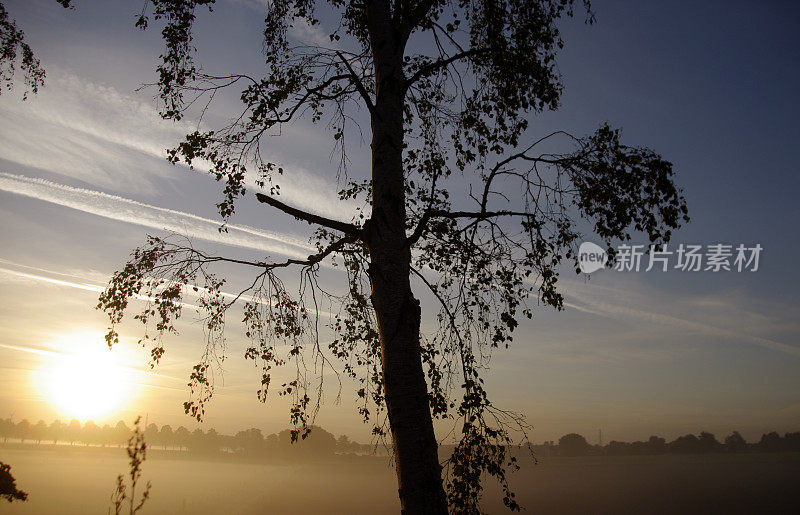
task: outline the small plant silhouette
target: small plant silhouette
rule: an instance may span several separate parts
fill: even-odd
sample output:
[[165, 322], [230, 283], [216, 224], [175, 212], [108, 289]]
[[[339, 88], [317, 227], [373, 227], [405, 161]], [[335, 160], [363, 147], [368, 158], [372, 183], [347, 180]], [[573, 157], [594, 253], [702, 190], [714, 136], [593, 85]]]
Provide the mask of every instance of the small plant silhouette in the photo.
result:
[[0, 499], [6, 499], [9, 503], [15, 501], [25, 501], [28, 496], [27, 492], [17, 489], [15, 479], [10, 471], [11, 469], [10, 465], [0, 462]]
[[[140, 511], [149, 497], [152, 484], [148, 481], [139, 503], [135, 505], [137, 484], [141, 476], [142, 463], [146, 460], [147, 445], [144, 436], [144, 431], [140, 428], [141, 415], [135, 419], [133, 433], [128, 442], [127, 451], [130, 467], [128, 474], [130, 478], [130, 493], [125, 482], [125, 477], [121, 473], [117, 478], [117, 485], [111, 496], [111, 502], [115, 515], [121, 515], [126, 504], [128, 508], [128, 515], [132, 515]], [[108, 512], [111, 513], [111, 507]]]

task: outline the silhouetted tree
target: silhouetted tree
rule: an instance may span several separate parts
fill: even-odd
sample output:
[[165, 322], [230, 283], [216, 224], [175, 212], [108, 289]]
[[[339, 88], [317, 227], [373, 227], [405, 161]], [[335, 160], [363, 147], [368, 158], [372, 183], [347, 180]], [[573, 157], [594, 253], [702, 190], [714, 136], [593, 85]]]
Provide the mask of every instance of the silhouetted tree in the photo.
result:
[[104, 448], [107, 445], [113, 445], [116, 443], [115, 438], [115, 432], [113, 428], [108, 424], [104, 424], [104, 425], [101, 431], [101, 444]]
[[782, 446], [783, 448], [781, 437], [778, 433], [774, 431], [766, 434], [763, 434], [758, 444], [759, 449], [764, 451], [773, 452], [782, 450]]
[[57, 442], [64, 439], [65, 424], [58, 420], [54, 420], [49, 426], [49, 431], [48, 431], [50, 438], [54, 443], [59, 443]]
[[67, 441], [72, 445], [77, 441], [81, 440], [81, 434], [82, 426], [79, 420], [75, 419], [72, 419], [66, 429], [65, 428]]
[[[44, 86], [45, 72], [30, 46], [26, 43], [23, 31], [19, 28], [14, 20], [10, 18], [4, 4], [0, 1], [0, 93], [5, 89], [13, 89], [15, 71], [18, 66], [23, 75], [23, 81], [26, 88], [23, 94], [23, 101], [29, 92], [37, 93], [39, 87]], [[71, 8], [71, 0], [55, 0], [65, 8]]]
[[714, 435], [708, 432], [704, 431], [700, 433], [698, 440], [698, 450], [705, 453], [710, 452], [716, 452], [722, 450], [722, 445], [716, 439]]
[[159, 439], [165, 450], [167, 446], [173, 445], [174, 435], [172, 429], [170, 425], [164, 425], [161, 429], [159, 435]]
[[[24, 79], [26, 86], [25, 97], [29, 89], [36, 94], [44, 79], [44, 72], [41, 68], [39, 61], [35, 58], [32, 50], [24, 39], [24, 34], [17, 26], [14, 20], [10, 18], [4, 6], [0, 2], [0, 83], [0, 93], [5, 88], [10, 90], [13, 85], [13, 77], [17, 64], [25, 75]], [[17, 53], [22, 53], [18, 63]]]
[[656, 454], [660, 454], [666, 452], [666, 441], [664, 438], [656, 436], [651, 436], [648, 440], [647, 444], [649, 452]]
[[739, 452], [744, 450], [747, 448], [747, 444], [745, 440], [738, 431], [734, 431], [729, 435], [725, 439], [724, 444], [726, 449], [732, 452]]
[[785, 450], [792, 451], [800, 451], [800, 432], [795, 432], [791, 433], [786, 433], [784, 436], [784, 442]]
[[240, 431], [235, 435], [235, 444], [237, 448], [242, 450], [244, 453], [256, 455], [264, 452], [264, 438], [260, 429], [252, 428], [251, 429]]
[[[317, 252], [303, 259], [253, 261], [209, 255], [177, 240], [152, 238], [112, 280], [98, 303], [110, 316], [109, 346], [119, 340], [115, 328], [133, 297], [152, 299], [137, 318], [157, 324], [152, 354], [154, 363], [163, 355], [162, 337], [180, 314], [185, 284], [198, 284], [210, 348], [221, 344], [226, 310], [230, 309], [210, 265], [224, 263], [253, 267], [255, 280], [243, 293], [246, 333], [254, 342], [244, 355], [263, 364], [260, 399], [265, 400], [273, 368], [296, 360], [306, 345], [324, 362], [316, 333], [318, 312], [306, 304], [322, 295], [342, 306], [330, 326], [338, 335], [329, 348], [343, 363], [344, 371], [359, 381], [360, 413], [383, 435], [382, 413], [388, 414], [403, 510], [445, 512], [447, 499], [455, 509], [477, 510], [483, 472], [500, 480], [508, 507], [519, 508], [507, 485], [509, 425], [525, 430], [521, 417], [492, 406], [479, 375], [488, 349], [509, 344], [519, 316], [532, 314], [526, 302], [531, 296], [560, 309], [564, 302], [556, 287], [560, 263], [577, 265], [575, 246], [581, 237], [576, 219], [587, 218], [613, 255], [612, 240], [643, 230], [653, 243], [665, 242], [686, 217], [686, 203], [672, 182], [672, 165], [648, 149], [622, 145], [618, 131], [605, 125], [589, 136], [576, 137], [561, 131], [535, 135], [527, 146], [529, 114], [557, 108], [562, 88], [554, 57], [562, 44], [556, 21], [572, 14], [573, 0], [512, 0], [500, 2], [406, 1], [327, 2], [342, 16], [327, 45], [292, 45], [287, 35], [291, 25], [319, 25], [312, 0], [272, 0], [266, 7], [263, 51], [267, 66], [262, 79], [243, 74], [215, 76], [201, 72], [194, 63], [192, 33], [197, 7], [211, 7], [215, 0], [150, 0], [135, 25], [146, 29], [151, 19], [165, 23], [158, 83], [163, 118], [179, 120], [198, 99], [238, 86], [243, 110], [221, 129], [193, 133], [168, 155], [171, 162], [208, 160], [213, 177], [226, 183], [219, 210], [225, 221], [234, 211], [234, 200], [244, 193], [248, 171], [256, 171], [259, 201], [315, 226]], [[281, 166], [262, 157], [260, 144], [262, 136], [305, 115], [316, 123], [328, 114], [333, 147], [341, 151], [341, 199], [363, 203], [350, 221], [329, 219], [279, 201]], [[347, 174], [346, 140], [358, 108], [367, 110], [371, 132], [372, 169], [369, 179]], [[292, 395], [292, 440], [307, 435], [318, 405], [304, 371], [298, 369], [296, 378], [281, 386], [281, 393]], [[38, 63], [3, 7], [0, 22], [12, 62], [19, 47], [28, 85], [34, 92], [44, 77]], [[200, 419], [213, 390], [211, 351], [191, 371], [192, 398], [185, 403], [186, 412]], [[455, 418], [462, 435], [447, 463], [447, 498], [443, 488], [432, 417]], [[425, 339], [420, 334], [421, 310], [412, 290], [412, 274], [441, 306], [439, 331]], [[336, 257], [345, 267], [349, 287], [340, 295], [330, 295], [316, 286], [319, 263]], [[276, 273], [291, 266], [302, 267], [299, 294], [290, 294]], [[288, 356], [279, 356], [277, 340], [288, 342]], [[446, 386], [463, 385], [455, 398]], [[450, 191], [470, 192], [451, 201]], [[507, 194], [513, 190], [521, 195], [513, 202]]]
[[16, 424], [14, 433], [17, 439], [24, 443], [24, 441], [30, 437], [31, 425], [27, 419], [23, 419], [18, 423]]
[[623, 442], [612, 440], [605, 447], [606, 454], [613, 455], [623, 455], [631, 453], [628, 448], [630, 445], [625, 442]]
[[15, 501], [25, 501], [29, 497], [27, 493], [17, 488], [15, 479], [9, 470], [11, 470], [11, 466], [0, 461], [0, 499], [6, 499], [9, 503]]
[[301, 445], [291, 446], [292, 438], [291, 431], [287, 430], [281, 431], [278, 435], [278, 442], [284, 449], [291, 450], [293, 454], [300, 454], [306, 456], [317, 456], [321, 457], [333, 455], [336, 449], [336, 439], [331, 433], [315, 425], [311, 431]]
[[81, 439], [85, 445], [96, 444], [100, 443], [101, 437], [101, 429], [94, 421], [90, 420], [84, 424], [82, 431], [82, 435]]
[[44, 420], [39, 420], [31, 429], [31, 438], [35, 440], [39, 445], [42, 440], [46, 439], [48, 434], [48, 426]]
[[222, 441], [219, 434], [211, 427], [206, 433], [200, 428], [196, 428], [191, 434], [189, 442], [189, 450], [192, 452], [202, 454], [211, 454], [219, 452]]
[[680, 437], [668, 444], [668, 451], [676, 453], [697, 453], [701, 452], [701, 445], [698, 437], [692, 434], [688, 434]]
[[114, 431], [114, 441], [117, 445], [121, 443], [126, 441], [129, 436], [132, 430], [126, 425], [124, 421], [120, 420], [115, 426]]
[[340, 453], [345, 453], [360, 452], [360, 445], [356, 442], [351, 441], [348, 436], [343, 434], [336, 440], [336, 451]]
[[[507, 423], [524, 428], [519, 418], [491, 406], [479, 377], [481, 349], [509, 344], [519, 314], [532, 315], [525, 303], [530, 294], [559, 309], [563, 299], [556, 289], [558, 267], [564, 258], [575, 263], [576, 217], [588, 217], [611, 251], [613, 238], [627, 238], [633, 229], [646, 232], [652, 242], [663, 242], [685, 218], [686, 206], [671, 179], [671, 164], [650, 150], [622, 145], [618, 131], [606, 126], [582, 139], [559, 132], [539, 137], [530, 147], [519, 144], [528, 126], [527, 113], [557, 108], [561, 85], [553, 59], [561, 43], [556, 23], [563, 14], [572, 14], [572, 1], [447, 2], [374, 0], [362, 3], [329, 2], [342, 16], [328, 46], [291, 46], [286, 29], [293, 24], [318, 24], [312, 1], [273, 0], [266, 9], [264, 49], [266, 76], [204, 74], [195, 67], [191, 41], [196, 7], [211, 5], [211, 0], [152, 0], [154, 19], [166, 23], [158, 83], [164, 118], [180, 119], [196, 98], [239, 86], [244, 107], [234, 123], [219, 130], [192, 133], [169, 157], [172, 162], [207, 159], [214, 177], [227, 183], [218, 209], [226, 220], [234, 211], [234, 200], [244, 193], [248, 170], [256, 171], [260, 202], [316, 226], [317, 252], [303, 259], [253, 261], [210, 255], [173, 239], [152, 238], [112, 280], [99, 305], [110, 317], [109, 345], [117, 341], [115, 328], [133, 296], [153, 299], [139, 316], [144, 324], [155, 318], [157, 333], [152, 351], [154, 362], [163, 354], [161, 335], [174, 329], [186, 284], [200, 283], [210, 348], [221, 342], [225, 313], [231, 305], [221, 294], [222, 281], [209, 270], [217, 262], [253, 267], [255, 278], [244, 304], [246, 331], [254, 343], [245, 356], [263, 363], [261, 399], [265, 400], [273, 368], [297, 359], [306, 342], [318, 355], [316, 314], [305, 302], [324, 293], [315, 286], [320, 262], [337, 255], [347, 272], [349, 289], [329, 298], [343, 307], [330, 326], [338, 335], [331, 345], [331, 353], [345, 362], [344, 370], [359, 381], [360, 413], [371, 421], [386, 408], [395, 451], [402, 506], [409, 511], [446, 511], [431, 415], [461, 419], [461, 439], [448, 462], [448, 498], [455, 508], [477, 509], [481, 472], [495, 476], [509, 494], [505, 478]], [[280, 165], [263, 159], [259, 145], [262, 135], [307, 113], [314, 122], [331, 113], [332, 135], [346, 169], [345, 142], [353, 106], [366, 107], [372, 133], [372, 170], [369, 179], [344, 177], [339, 198], [371, 203], [348, 221], [328, 219], [279, 201]], [[293, 396], [293, 438], [307, 434], [316, 403], [303, 371], [281, 387], [281, 392]], [[440, 331], [424, 341], [420, 336], [420, 307], [410, 288], [413, 274], [441, 304]], [[191, 372], [193, 398], [185, 403], [186, 412], [200, 419], [212, 391], [211, 362], [204, 359]], [[301, 266], [304, 286], [296, 297], [288, 292], [276, 272], [289, 266]], [[475, 196], [450, 202], [451, 173], [471, 183]], [[446, 384], [463, 384], [460, 399], [451, 399]], [[515, 203], [507, 203], [511, 180], [522, 197]], [[279, 356], [275, 340], [287, 340], [288, 356]], [[427, 37], [438, 41], [432, 53], [420, 49]], [[136, 24], [146, 29], [150, 19], [144, 14]], [[512, 496], [505, 495], [508, 506], [518, 507]], [[459, 381], [441, 380], [459, 373]], [[374, 432], [383, 432], [379, 419]]]
[[8, 438], [14, 438], [16, 429], [12, 419], [8, 418], [9, 419], [0, 419], [0, 436], [2, 436], [4, 442], [7, 442]]
[[151, 423], [145, 428], [144, 435], [150, 446], [159, 445], [160, 443], [160, 438], [159, 429], [156, 424]]
[[5, 443], [9, 437], [13, 437], [14, 425], [11, 419], [0, 419], [0, 435], [2, 438]]
[[586, 440], [582, 435], [575, 433], [571, 433], [563, 436], [559, 439], [558, 450], [561, 455], [572, 456], [584, 455], [588, 453], [590, 446]]
[[177, 428], [174, 434], [175, 443], [182, 449], [188, 448], [188, 444], [190, 436], [190, 432], [183, 425]]
[[204, 437], [204, 448], [211, 452], [219, 452], [222, 442], [221, 436], [214, 428], [210, 428], [206, 433]]
[[629, 443], [625, 442], [613, 441], [609, 442], [604, 448], [606, 454], [613, 455], [642, 454], [660, 454], [666, 452], [666, 446], [665, 439], [657, 436], [651, 436], [647, 442], [639, 441]]

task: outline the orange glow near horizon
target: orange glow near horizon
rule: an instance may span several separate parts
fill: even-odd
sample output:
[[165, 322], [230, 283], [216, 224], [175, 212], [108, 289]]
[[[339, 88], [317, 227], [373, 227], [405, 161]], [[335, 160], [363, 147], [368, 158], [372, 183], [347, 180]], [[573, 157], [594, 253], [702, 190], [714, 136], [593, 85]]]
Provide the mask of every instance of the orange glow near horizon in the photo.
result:
[[85, 421], [89, 419], [108, 418], [125, 408], [130, 403], [133, 392], [132, 371], [121, 364], [123, 360], [118, 348], [111, 352], [104, 343], [102, 335], [92, 332], [78, 332], [57, 337], [50, 345], [56, 351], [45, 370], [39, 376], [38, 385], [41, 392], [46, 395], [56, 411], [66, 419], [74, 418]]

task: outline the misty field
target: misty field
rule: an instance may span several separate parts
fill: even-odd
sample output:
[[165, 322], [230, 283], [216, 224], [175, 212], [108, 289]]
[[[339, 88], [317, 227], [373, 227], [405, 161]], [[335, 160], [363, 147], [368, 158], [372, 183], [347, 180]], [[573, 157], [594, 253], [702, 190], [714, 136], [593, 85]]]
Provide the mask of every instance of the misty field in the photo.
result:
[[[565, 457], [541, 458], [538, 465], [525, 466], [512, 481], [528, 513], [800, 513], [800, 453], [746, 453], [742, 454]], [[340, 457], [334, 461], [310, 463], [253, 464], [222, 460], [195, 460], [180, 454], [152, 449], [144, 466], [144, 478], [153, 483], [152, 496], [146, 505], [143, 514], [290, 513], [399, 513], [394, 474], [385, 457]], [[75, 514], [106, 513], [116, 476], [126, 470], [125, 449], [4, 445], [0, 447], [0, 460], [10, 463], [19, 487], [31, 494], [27, 503], [2, 504], [0, 511], [10, 514]], [[498, 491], [489, 487], [484, 508], [491, 513], [503, 513]]]

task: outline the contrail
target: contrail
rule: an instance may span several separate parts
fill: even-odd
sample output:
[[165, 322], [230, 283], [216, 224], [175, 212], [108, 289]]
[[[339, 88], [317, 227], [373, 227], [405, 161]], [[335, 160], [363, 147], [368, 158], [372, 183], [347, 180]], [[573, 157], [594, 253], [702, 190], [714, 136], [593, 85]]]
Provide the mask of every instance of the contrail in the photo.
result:
[[[25, 272], [6, 267], [0, 265], [0, 281], [4, 276], [16, 277], [24, 279], [42, 282], [49, 284], [98, 293], [104, 292], [105, 287], [89, 282], [77, 282], [58, 279], [44, 275]], [[0, 258], [0, 263], [5, 263], [13, 266], [31, 269], [53, 275], [58, 275], [85, 280], [77, 275], [64, 273], [20, 264]], [[246, 294], [237, 294], [221, 291], [219, 295], [230, 300], [238, 299], [244, 302], [255, 302], [260, 304], [265, 301]], [[188, 296], [197, 296], [199, 292], [206, 292], [205, 288], [197, 286], [197, 291], [193, 290], [193, 285], [186, 284], [183, 289]], [[330, 318], [336, 317], [332, 312], [319, 309], [310, 308], [309, 313], [316, 314]], [[199, 306], [183, 300], [181, 306], [199, 310]], [[143, 295], [138, 294], [133, 297], [144, 301], [153, 300]]]
[[297, 258], [305, 258], [316, 249], [309, 244], [291, 235], [257, 229], [241, 225], [228, 225], [228, 233], [219, 233], [221, 222], [188, 213], [147, 204], [98, 191], [64, 185], [47, 180], [0, 172], [0, 190], [59, 205], [83, 212], [150, 228], [175, 232], [186, 236], [216, 243], [235, 246]]

